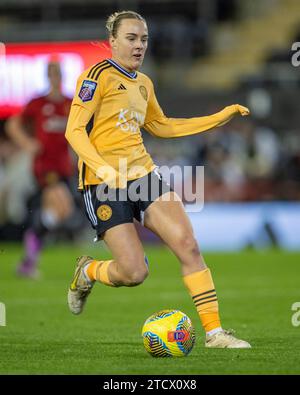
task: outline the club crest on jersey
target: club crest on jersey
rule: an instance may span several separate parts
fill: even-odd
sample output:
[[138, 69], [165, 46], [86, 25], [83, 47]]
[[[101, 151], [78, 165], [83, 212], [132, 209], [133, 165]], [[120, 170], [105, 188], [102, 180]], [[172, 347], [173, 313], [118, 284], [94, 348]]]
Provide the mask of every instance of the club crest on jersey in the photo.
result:
[[112, 214], [112, 210], [110, 206], [103, 204], [102, 206], [101, 204], [97, 210], [97, 215], [100, 220], [105, 221], [109, 220], [111, 218]]
[[145, 88], [146, 87], [141, 85], [139, 88], [141, 94], [143, 98], [147, 101], [148, 97], [147, 89]]
[[79, 92], [79, 96], [82, 101], [85, 102], [92, 100], [93, 96], [97, 86], [97, 83], [92, 81], [84, 80], [82, 84], [81, 88]]

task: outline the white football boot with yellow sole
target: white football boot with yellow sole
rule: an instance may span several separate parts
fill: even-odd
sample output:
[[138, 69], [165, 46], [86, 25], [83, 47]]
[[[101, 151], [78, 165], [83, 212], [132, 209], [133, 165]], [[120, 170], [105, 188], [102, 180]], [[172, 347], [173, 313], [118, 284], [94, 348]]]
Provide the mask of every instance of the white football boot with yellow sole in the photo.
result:
[[87, 265], [95, 259], [89, 256], [82, 256], [77, 259], [77, 264], [74, 276], [69, 289], [68, 294], [68, 302], [69, 308], [72, 313], [77, 315], [81, 313], [83, 309], [86, 302], [87, 298], [91, 291], [95, 281], [90, 281], [87, 276], [84, 270]]

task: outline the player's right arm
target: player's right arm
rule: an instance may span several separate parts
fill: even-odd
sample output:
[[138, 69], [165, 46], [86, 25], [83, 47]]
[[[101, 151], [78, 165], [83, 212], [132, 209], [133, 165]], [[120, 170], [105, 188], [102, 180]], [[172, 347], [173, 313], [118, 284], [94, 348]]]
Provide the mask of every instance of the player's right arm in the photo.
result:
[[83, 162], [101, 179], [108, 185], [113, 187], [115, 182], [116, 172], [99, 154], [89, 138], [86, 128], [95, 113], [101, 104], [100, 82], [92, 79], [85, 78], [86, 72], [78, 80], [75, 95], [73, 99], [69, 115], [65, 136], [72, 148]]

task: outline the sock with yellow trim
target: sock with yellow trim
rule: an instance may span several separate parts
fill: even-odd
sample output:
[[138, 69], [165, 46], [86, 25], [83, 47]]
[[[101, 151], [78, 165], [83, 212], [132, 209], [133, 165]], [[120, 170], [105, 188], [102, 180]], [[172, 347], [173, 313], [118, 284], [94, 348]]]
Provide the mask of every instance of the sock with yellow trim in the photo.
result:
[[94, 260], [86, 266], [85, 271], [86, 274], [90, 281], [98, 281], [102, 283], [103, 284], [114, 287], [116, 286], [109, 280], [108, 269], [109, 265], [113, 262], [113, 260], [105, 261], [98, 261]]
[[183, 277], [183, 281], [189, 292], [192, 298], [196, 308], [203, 327], [206, 333], [210, 335], [222, 330], [220, 321], [218, 303], [215, 287], [213, 281], [210, 270], [207, 267], [207, 269], [190, 274]]

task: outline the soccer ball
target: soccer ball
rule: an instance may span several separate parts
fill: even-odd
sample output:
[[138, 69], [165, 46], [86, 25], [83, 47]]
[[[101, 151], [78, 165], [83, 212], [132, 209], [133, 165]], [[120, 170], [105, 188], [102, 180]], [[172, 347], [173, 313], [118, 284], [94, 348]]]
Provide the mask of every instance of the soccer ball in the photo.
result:
[[154, 357], [179, 357], [188, 355], [191, 351], [195, 343], [195, 330], [189, 317], [181, 311], [173, 309], [166, 309], [153, 314], [145, 322], [142, 329], [143, 340], [146, 351], [150, 353]]

